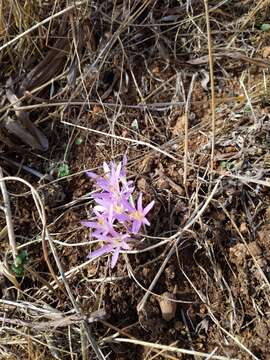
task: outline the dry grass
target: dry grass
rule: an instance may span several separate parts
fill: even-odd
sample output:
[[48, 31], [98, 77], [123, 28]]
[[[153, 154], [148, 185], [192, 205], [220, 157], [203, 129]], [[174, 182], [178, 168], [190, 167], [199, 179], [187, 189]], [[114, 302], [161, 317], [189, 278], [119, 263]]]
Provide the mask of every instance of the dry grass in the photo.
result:
[[[260, 30], [261, 24], [268, 23], [270, 7], [268, 1], [191, 0], [185, 1], [74, 1], [0, 0], [0, 117], [2, 125], [0, 135], [0, 180], [3, 199], [0, 234], [1, 242], [0, 359], [173, 359], [267, 359], [269, 355], [267, 341], [270, 331], [269, 292], [270, 231], [269, 85], [270, 50], [269, 32]], [[153, 197], [156, 202], [151, 228], [137, 247], [124, 254], [115, 271], [111, 273], [106, 259], [86, 260], [90, 247], [87, 233], [80, 225], [79, 220], [91, 215], [91, 183], [84, 178], [85, 169], [97, 169], [104, 160], [120, 159], [127, 150], [129, 156], [128, 173], [148, 200]], [[157, 301], [168, 291], [176, 295], [177, 317], [169, 323], [163, 321]], [[25, 249], [28, 257], [19, 276], [14, 265]]]

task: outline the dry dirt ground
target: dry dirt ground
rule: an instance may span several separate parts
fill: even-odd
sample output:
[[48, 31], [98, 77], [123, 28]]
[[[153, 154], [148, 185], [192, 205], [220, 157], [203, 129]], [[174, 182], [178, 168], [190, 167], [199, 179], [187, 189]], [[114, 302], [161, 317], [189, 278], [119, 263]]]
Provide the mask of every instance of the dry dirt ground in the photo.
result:
[[[0, 0], [0, 156], [2, 197], [0, 219], [1, 254], [0, 279], [0, 359], [132, 359], [270, 359], [270, 304], [269, 291], [270, 269], [270, 119], [269, 115], [270, 21], [269, 1], [192, 0], [76, 1]], [[107, 256], [89, 261], [86, 255], [98, 246], [89, 242], [89, 230], [80, 225], [80, 220], [91, 217], [93, 183], [84, 173], [90, 169], [98, 171], [104, 161], [120, 161], [125, 152], [128, 156], [128, 176], [136, 183], [136, 192], [143, 191], [145, 203], [155, 199], [155, 206], [150, 214], [151, 225], [129, 254], [122, 254], [115, 268], [111, 271]]]

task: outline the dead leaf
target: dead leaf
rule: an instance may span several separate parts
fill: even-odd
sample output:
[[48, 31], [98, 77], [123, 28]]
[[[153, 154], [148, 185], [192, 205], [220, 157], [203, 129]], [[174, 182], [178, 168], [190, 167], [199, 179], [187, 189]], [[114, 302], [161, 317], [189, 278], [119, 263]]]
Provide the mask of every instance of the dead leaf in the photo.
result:
[[262, 54], [263, 58], [268, 58], [270, 55], [270, 46], [266, 46], [262, 48]]
[[153, 160], [153, 158], [149, 156], [147, 156], [143, 158], [138, 165], [138, 169], [140, 173], [148, 173], [151, 169], [152, 164]]
[[7, 117], [3, 122], [5, 128], [15, 135], [19, 137], [21, 141], [35, 149], [46, 151], [48, 148], [48, 141], [44, 134], [43, 134], [29, 118], [29, 113], [23, 110], [20, 110], [21, 102], [15, 92], [13, 87], [13, 83], [11, 78], [9, 78], [6, 83], [7, 87], [6, 94], [7, 98], [12, 105], [18, 120], [14, 121], [11, 117]]
[[66, 38], [62, 39], [58, 39], [55, 44], [53, 49], [49, 50], [49, 51], [42, 61], [30, 71], [29, 71], [24, 79], [19, 86], [18, 95], [20, 97], [24, 95], [25, 91], [30, 91], [42, 85], [50, 80], [58, 74], [63, 68], [68, 53], [69, 45], [69, 40]]
[[[270, 61], [262, 59], [256, 58], [251, 58], [239, 52], [222, 52], [218, 53], [214, 53], [212, 58], [217, 59], [228, 58], [243, 61], [262, 67], [266, 68], [270, 67]], [[187, 61], [188, 64], [193, 65], [200, 65], [205, 64], [209, 62], [209, 58], [207, 54], [205, 56]]]
[[[23, 126], [21, 122], [17, 120], [15, 120], [9, 117], [7, 117], [3, 122], [4, 127], [9, 131], [20, 139], [23, 143], [28, 145], [34, 149], [41, 150], [47, 150], [48, 146], [48, 141], [46, 137], [40, 132], [30, 120], [28, 120], [31, 125], [36, 133], [36, 136], [34, 136], [25, 128]], [[41, 142], [37, 139], [42, 139]]]
[[184, 133], [186, 120], [187, 120], [186, 114], [179, 116], [175, 125], [173, 128], [172, 133], [174, 136], [178, 136]]
[[252, 256], [256, 257], [261, 255], [262, 254], [262, 250], [256, 242], [257, 241], [252, 241], [252, 242], [248, 244], [248, 248]]
[[102, 100], [104, 100], [109, 97], [112, 92], [114, 89], [116, 85], [120, 79], [121, 77], [120, 73], [116, 70], [113, 75], [113, 78], [111, 83], [107, 89], [103, 94], [101, 97]]
[[139, 178], [137, 182], [137, 185], [138, 189], [144, 193], [148, 192], [149, 190], [149, 186], [145, 178]]

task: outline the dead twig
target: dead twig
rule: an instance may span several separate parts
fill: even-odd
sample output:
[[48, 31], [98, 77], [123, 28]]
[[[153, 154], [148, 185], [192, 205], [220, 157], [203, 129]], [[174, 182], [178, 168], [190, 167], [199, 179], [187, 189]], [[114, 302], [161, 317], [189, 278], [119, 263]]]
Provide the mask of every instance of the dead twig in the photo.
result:
[[112, 138], [129, 142], [148, 147], [164, 155], [165, 156], [170, 158], [176, 161], [178, 161], [178, 159], [169, 153], [155, 146], [150, 143], [144, 142], [146, 141], [136, 140], [131, 138], [120, 136], [115, 135], [107, 133], [97, 130], [89, 128], [83, 126], [70, 123], [62, 120], [61, 123], [71, 126], [97, 134]]
[[192, 77], [185, 107], [185, 130], [184, 149], [184, 173], [183, 178], [184, 178], [183, 182], [184, 186], [186, 185], [187, 175], [188, 154], [188, 138], [189, 118], [189, 111], [192, 93], [196, 79], [198, 74], [196, 72]]
[[8, 234], [9, 242], [11, 249], [14, 262], [16, 259], [17, 254], [17, 250], [15, 236], [12, 218], [10, 202], [9, 196], [6, 187], [5, 181], [4, 179], [2, 167], [0, 167], [0, 186], [3, 198], [4, 203], [3, 210], [5, 214], [6, 221]]
[[132, 339], [122, 338], [119, 337], [114, 339], [111, 341], [118, 343], [127, 343], [140, 345], [145, 347], [149, 347], [155, 349], [159, 349], [164, 351], [175, 352], [179, 354], [184, 354], [189, 355], [198, 356], [209, 359], [210, 354], [211, 355], [211, 359], [222, 360], [238, 360], [234, 358], [228, 358], [228, 357], [205, 353], [191, 350], [178, 348], [171, 346], [148, 342], [135, 339]]
[[210, 20], [209, 15], [208, 0], [204, 0], [205, 10], [206, 23], [207, 31], [208, 51], [209, 61], [210, 83], [211, 85], [211, 107], [212, 125], [212, 129], [211, 150], [211, 174], [212, 174], [214, 167], [214, 160], [215, 140], [215, 129], [216, 125], [215, 106], [216, 108], [215, 100], [214, 79], [214, 67], [213, 63], [212, 42], [211, 35]]

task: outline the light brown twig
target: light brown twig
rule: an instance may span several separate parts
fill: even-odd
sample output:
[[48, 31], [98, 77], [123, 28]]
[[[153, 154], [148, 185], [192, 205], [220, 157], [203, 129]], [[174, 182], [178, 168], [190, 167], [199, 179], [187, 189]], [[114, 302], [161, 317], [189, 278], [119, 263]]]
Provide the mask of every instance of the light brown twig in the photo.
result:
[[205, 9], [205, 13], [207, 32], [208, 45], [209, 67], [210, 78], [211, 92], [211, 107], [212, 125], [212, 129], [211, 150], [211, 173], [213, 172], [214, 164], [214, 160], [215, 138], [215, 129], [216, 125], [215, 106], [215, 99], [214, 80], [213, 59], [212, 46], [211, 31], [210, 24], [209, 11], [208, 4], [208, 0], [204, 0]]
[[7, 191], [4, 179], [2, 168], [0, 166], [0, 186], [3, 198], [4, 203], [3, 210], [5, 214], [6, 221], [8, 234], [9, 242], [12, 252], [13, 260], [15, 261], [16, 260], [17, 252], [16, 242], [15, 237], [11, 211], [10, 202], [9, 196]]

